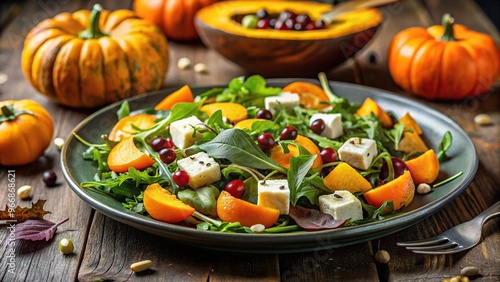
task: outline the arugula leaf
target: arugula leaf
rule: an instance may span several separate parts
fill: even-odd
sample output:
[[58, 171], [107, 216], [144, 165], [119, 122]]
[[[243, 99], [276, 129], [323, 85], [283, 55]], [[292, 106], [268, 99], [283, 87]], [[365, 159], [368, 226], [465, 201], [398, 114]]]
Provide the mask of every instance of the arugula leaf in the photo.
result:
[[206, 143], [205, 143], [198, 146], [209, 155], [215, 158], [226, 159], [236, 164], [257, 169], [267, 169], [276, 170], [282, 173], [286, 174], [286, 169], [275, 162], [266, 155], [254, 142], [249, 135], [238, 129], [230, 129], [224, 131], [219, 134], [212, 140]]
[[229, 233], [253, 233], [253, 232], [250, 228], [242, 226], [239, 222], [224, 222], [219, 226], [213, 224], [208, 222], [203, 222], [196, 225], [197, 230], [213, 231]]
[[295, 206], [298, 200], [298, 195], [302, 182], [312, 166], [314, 161], [317, 156], [315, 155], [300, 155], [290, 158], [290, 168], [287, 176], [288, 184], [290, 192], [290, 202]]
[[394, 143], [395, 150], [398, 150], [398, 146], [403, 136], [403, 134], [405, 130], [405, 125], [400, 123], [398, 123], [394, 128], [387, 131], [389, 137]]
[[217, 215], [216, 206], [217, 200], [216, 200], [219, 194], [219, 190], [213, 186], [206, 186], [194, 190], [190, 189], [180, 190], [177, 195], [180, 200], [194, 208], [201, 213], [210, 215], [216, 217]]
[[446, 153], [450, 148], [452, 144], [452, 136], [450, 132], [448, 131], [446, 131], [439, 145], [438, 150], [438, 160], [441, 161], [442, 161], [447, 159]]
[[146, 211], [143, 202], [143, 191], [141, 191], [141, 193], [137, 196], [132, 197], [134, 198], [126, 198], [124, 203], [123, 201], [122, 204], [123, 206], [131, 211], [141, 214], [144, 214]]
[[124, 117], [129, 115], [130, 113], [130, 108], [129, 104], [127, 100], [125, 100], [125, 101], [121, 103], [120, 107], [117, 112], [118, 121], [119, 120], [120, 120]]
[[[245, 105], [253, 105], [261, 107], [263, 106], [263, 97], [278, 95], [281, 91], [281, 88], [273, 87], [267, 87], [265, 79], [259, 75], [254, 75], [245, 79], [243, 76], [234, 78], [229, 82], [227, 87], [219, 94], [215, 97], [217, 102], [233, 102]], [[211, 95], [208, 91], [200, 95], [207, 97]]]

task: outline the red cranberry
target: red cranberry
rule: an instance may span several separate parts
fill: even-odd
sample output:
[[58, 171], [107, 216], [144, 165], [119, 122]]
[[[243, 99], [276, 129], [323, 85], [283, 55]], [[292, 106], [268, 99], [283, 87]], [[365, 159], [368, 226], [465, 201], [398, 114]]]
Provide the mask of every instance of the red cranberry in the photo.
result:
[[323, 119], [316, 119], [311, 123], [310, 128], [313, 132], [317, 134], [321, 134], [324, 131], [325, 127], [325, 123]]
[[320, 153], [322, 160], [322, 161], [324, 164], [338, 161], [338, 157], [337, 152], [332, 148], [329, 147], [322, 149]]
[[280, 140], [294, 140], [297, 138], [298, 134], [298, 130], [293, 126], [286, 126], [282, 131], [280, 134]]
[[269, 151], [274, 147], [275, 143], [274, 137], [269, 133], [261, 133], [257, 138], [258, 145], [260, 149], [264, 152], [268, 152]]
[[165, 138], [163, 137], [158, 137], [154, 139], [153, 139], [150, 144], [153, 150], [158, 152], [163, 149], [166, 148], [171, 148], [173, 147], [173, 143], [170, 137]]
[[225, 191], [226, 191], [234, 197], [238, 198], [242, 198], [246, 190], [244, 182], [236, 179], [237, 180], [233, 180], [227, 183], [225, 187]]
[[175, 183], [180, 186], [184, 186], [188, 185], [189, 181], [189, 177], [190, 178], [187, 172], [183, 170], [178, 170], [173, 174], [172, 178]]
[[177, 155], [176, 154], [175, 150], [171, 148], [163, 148], [165, 149], [161, 149], [159, 153], [160, 158], [165, 164], [169, 164], [176, 160]]
[[272, 120], [273, 117], [271, 112], [269, 110], [265, 109], [259, 109], [256, 113], [256, 118], [264, 119], [268, 120]]
[[266, 29], [271, 27], [270, 22], [270, 20], [266, 18], [264, 19], [260, 19], [257, 23], [257, 28], [260, 29]]

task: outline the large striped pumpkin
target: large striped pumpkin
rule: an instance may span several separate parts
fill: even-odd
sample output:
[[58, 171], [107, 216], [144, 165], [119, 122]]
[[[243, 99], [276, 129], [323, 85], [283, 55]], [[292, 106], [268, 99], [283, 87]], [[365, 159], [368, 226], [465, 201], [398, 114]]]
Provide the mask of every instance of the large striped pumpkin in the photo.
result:
[[105, 11], [97, 3], [92, 11], [82, 10], [71, 13], [62, 13], [41, 22], [30, 31], [26, 38], [22, 55], [22, 67], [24, 75], [37, 90], [60, 104], [76, 107], [99, 107], [121, 99], [141, 94], [161, 87], [168, 68], [168, 46], [166, 38], [156, 26], [138, 17], [130, 10]]

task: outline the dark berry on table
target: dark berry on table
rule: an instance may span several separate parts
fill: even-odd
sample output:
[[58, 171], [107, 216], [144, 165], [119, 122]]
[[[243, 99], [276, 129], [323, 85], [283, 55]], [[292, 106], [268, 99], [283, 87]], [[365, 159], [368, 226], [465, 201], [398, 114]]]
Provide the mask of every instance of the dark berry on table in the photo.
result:
[[338, 161], [338, 156], [337, 152], [333, 148], [327, 147], [320, 151], [320, 156], [321, 154], [322, 161], [324, 164]]
[[270, 120], [272, 120], [273, 117], [271, 112], [269, 110], [265, 109], [259, 109], [256, 113], [256, 118]]
[[280, 140], [294, 140], [297, 138], [298, 134], [298, 130], [293, 126], [286, 126], [282, 131], [280, 134]]
[[313, 132], [317, 134], [321, 134], [324, 131], [325, 127], [325, 123], [323, 119], [316, 119], [311, 123], [310, 128]]
[[225, 185], [225, 191], [226, 191], [234, 197], [238, 198], [242, 198], [242, 197], [244, 194], [246, 189], [243, 181], [236, 179], [237, 180], [232, 180]]
[[173, 174], [172, 178], [175, 183], [179, 186], [184, 186], [188, 185], [189, 181], [189, 177], [190, 178], [187, 172], [183, 170], [178, 170]]
[[55, 186], [57, 181], [57, 177], [56, 173], [52, 170], [46, 170], [42, 175], [42, 179], [45, 184], [50, 187]]
[[171, 148], [163, 148], [165, 149], [161, 149], [159, 153], [160, 158], [165, 164], [169, 164], [176, 160], [177, 155], [176, 154], [175, 150]]
[[271, 150], [275, 145], [275, 141], [273, 136], [269, 133], [261, 133], [257, 138], [258, 145], [260, 149], [264, 152], [267, 152]]

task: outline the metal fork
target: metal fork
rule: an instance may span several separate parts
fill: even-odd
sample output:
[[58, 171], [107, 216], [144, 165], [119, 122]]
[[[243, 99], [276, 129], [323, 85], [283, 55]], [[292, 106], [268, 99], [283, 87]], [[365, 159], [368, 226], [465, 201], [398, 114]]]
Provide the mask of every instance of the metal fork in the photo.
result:
[[397, 245], [405, 247], [415, 253], [426, 254], [450, 254], [460, 252], [471, 248], [478, 244], [481, 238], [482, 232], [482, 227], [485, 222], [490, 219], [500, 215], [500, 200], [482, 212], [473, 219], [458, 225], [446, 231], [441, 234], [427, 239], [403, 242], [397, 242]]

